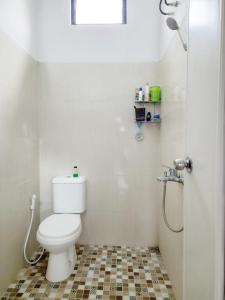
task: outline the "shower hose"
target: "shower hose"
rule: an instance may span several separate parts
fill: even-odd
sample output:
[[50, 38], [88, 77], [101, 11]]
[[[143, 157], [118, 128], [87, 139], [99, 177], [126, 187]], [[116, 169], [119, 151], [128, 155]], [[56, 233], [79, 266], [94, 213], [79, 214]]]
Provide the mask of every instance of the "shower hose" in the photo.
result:
[[177, 230], [172, 228], [168, 221], [166, 214], [166, 198], [167, 182], [164, 182], [163, 195], [163, 203], [162, 208], [163, 218], [165, 223], [169, 230], [170, 230], [175, 233], [179, 233], [183, 231], [183, 226], [179, 229]]
[[31, 209], [31, 218], [29, 226], [26, 237], [24, 245], [24, 258], [27, 263], [32, 265], [37, 263], [41, 258], [44, 253], [45, 249], [43, 247], [40, 254], [37, 258], [36, 260], [31, 260], [28, 258], [26, 253], [28, 240], [29, 240], [31, 230], [33, 223], [35, 209], [36, 195], [33, 195], [32, 197], [32, 201], [30, 209]]

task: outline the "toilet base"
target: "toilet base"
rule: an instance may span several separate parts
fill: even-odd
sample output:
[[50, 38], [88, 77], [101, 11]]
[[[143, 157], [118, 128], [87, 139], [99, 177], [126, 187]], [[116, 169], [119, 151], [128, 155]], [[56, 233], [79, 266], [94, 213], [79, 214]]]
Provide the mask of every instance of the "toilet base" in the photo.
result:
[[73, 271], [74, 270], [75, 262], [77, 257], [76, 254], [75, 247], [74, 245], [69, 247], [66, 251], [58, 253], [50, 253], [49, 256], [46, 277], [50, 282], [57, 282], [62, 281], [68, 278]]

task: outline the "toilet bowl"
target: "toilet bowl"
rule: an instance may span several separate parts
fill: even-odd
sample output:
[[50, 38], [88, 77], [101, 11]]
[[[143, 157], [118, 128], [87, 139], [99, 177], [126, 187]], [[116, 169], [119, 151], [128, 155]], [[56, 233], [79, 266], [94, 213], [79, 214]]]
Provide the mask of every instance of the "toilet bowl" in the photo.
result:
[[62, 281], [68, 278], [74, 269], [76, 258], [75, 242], [77, 241], [81, 233], [81, 219], [79, 214], [53, 214], [45, 219], [39, 226], [37, 233], [37, 239], [40, 244], [44, 248], [49, 251], [49, 257], [47, 270], [46, 277], [49, 281], [54, 282]]
[[41, 222], [37, 232], [37, 240], [42, 246], [44, 248], [49, 251], [49, 256], [48, 265], [46, 273], [46, 277], [49, 281], [54, 282], [62, 281], [68, 278], [74, 269], [76, 258], [75, 243], [78, 239], [81, 233], [81, 220], [80, 215], [86, 211], [86, 178], [83, 176], [75, 177], [64, 176], [62, 177], [57, 177], [53, 178], [52, 183], [53, 214]]

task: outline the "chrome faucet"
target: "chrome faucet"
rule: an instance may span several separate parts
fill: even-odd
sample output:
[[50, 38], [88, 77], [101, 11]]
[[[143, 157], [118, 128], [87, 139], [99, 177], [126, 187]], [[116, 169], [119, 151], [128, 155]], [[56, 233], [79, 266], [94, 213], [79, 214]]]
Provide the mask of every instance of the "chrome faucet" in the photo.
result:
[[164, 176], [158, 177], [157, 179], [158, 181], [167, 183], [168, 181], [175, 182], [179, 183], [184, 184], [184, 179], [182, 178], [181, 177], [179, 172], [175, 169], [168, 166], [163, 165], [165, 166], [162, 167], [168, 168], [168, 172], [166, 169], [164, 172]]

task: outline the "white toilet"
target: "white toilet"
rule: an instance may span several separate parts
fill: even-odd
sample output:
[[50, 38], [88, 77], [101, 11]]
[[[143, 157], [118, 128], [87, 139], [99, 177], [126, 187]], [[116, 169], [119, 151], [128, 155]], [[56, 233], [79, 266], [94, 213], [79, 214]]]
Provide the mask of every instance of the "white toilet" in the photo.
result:
[[46, 278], [52, 282], [57, 282], [65, 280], [73, 271], [75, 264], [76, 257], [75, 244], [81, 233], [81, 221], [80, 214], [84, 212], [86, 207], [86, 181], [85, 177], [79, 177], [75, 178], [71, 177], [58, 177], [53, 179], [52, 183], [53, 189], [53, 210], [54, 214], [43, 220], [39, 226], [37, 233], [37, 239], [41, 246], [49, 251], [49, 257]]

